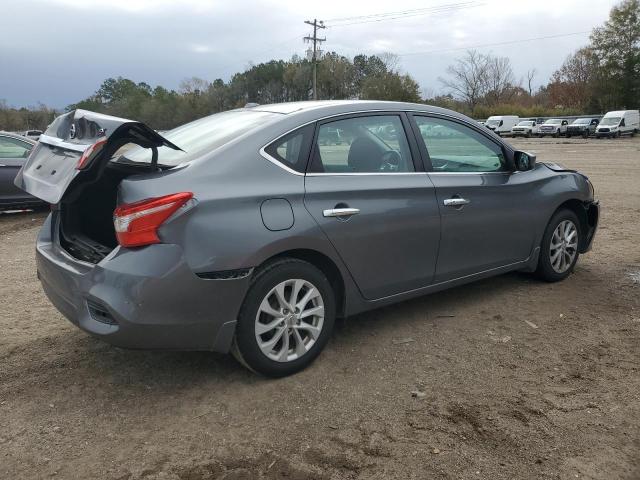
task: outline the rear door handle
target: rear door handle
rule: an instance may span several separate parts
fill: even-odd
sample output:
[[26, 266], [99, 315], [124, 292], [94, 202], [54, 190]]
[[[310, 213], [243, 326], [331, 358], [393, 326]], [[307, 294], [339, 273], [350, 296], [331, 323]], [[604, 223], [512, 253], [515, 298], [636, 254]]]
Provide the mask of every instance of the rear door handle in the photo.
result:
[[447, 199], [443, 200], [444, 206], [450, 206], [455, 207], [462, 206], [466, 205], [470, 203], [470, 200], [462, 198], [449, 198], [451, 199]]
[[323, 217], [342, 217], [355, 215], [360, 213], [360, 209], [354, 208], [336, 208], [330, 209], [323, 210]]

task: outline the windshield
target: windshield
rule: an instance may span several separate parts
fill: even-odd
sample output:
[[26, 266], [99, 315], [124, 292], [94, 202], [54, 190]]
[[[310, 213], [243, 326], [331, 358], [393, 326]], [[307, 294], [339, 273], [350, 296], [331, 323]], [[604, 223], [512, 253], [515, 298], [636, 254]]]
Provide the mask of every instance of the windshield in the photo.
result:
[[581, 119], [578, 119], [573, 122], [574, 125], [585, 125], [590, 123], [591, 119], [585, 118]]
[[[162, 165], [173, 166], [193, 160], [222, 146], [243, 134], [282, 115], [270, 112], [236, 110], [216, 114], [188, 123], [162, 134], [165, 138], [180, 147], [183, 151], [173, 149], [163, 146], [158, 148], [158, 163]], [[152, 149], [135, 146], [118, 157], [116, 161], [150, 162], [152, 157]]]
[[546, 121], [545, 120], [545, 125], [554, 125], [561, 124], [561, 120], [559, 119], [550, 119]]
[[617, 125], [620, 123], [621, 119], [621, 117], [606, 117], [608, 118], [604, 118], [600, 124], [601, 125]]
[[522, 122], [518, 123], [518, 126], [533, 126], [534, 121], [521, 121]]
[[485, 123], [490, 126], [495, 126], [499, 125], [500, 121], [500, 119], [490, 119]]

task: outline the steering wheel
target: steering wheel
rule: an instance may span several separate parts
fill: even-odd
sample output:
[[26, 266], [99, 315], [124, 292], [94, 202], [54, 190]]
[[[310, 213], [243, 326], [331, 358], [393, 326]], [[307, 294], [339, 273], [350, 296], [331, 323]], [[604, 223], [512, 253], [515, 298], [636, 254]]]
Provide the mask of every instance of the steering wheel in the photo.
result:
[[382, 157], [382, 163], [380, 167], [380, 171], [396, 172], [399, 171], [402, 160], [401, 156], [397, 151], [393, 150], [389, 150], [384, 153]]

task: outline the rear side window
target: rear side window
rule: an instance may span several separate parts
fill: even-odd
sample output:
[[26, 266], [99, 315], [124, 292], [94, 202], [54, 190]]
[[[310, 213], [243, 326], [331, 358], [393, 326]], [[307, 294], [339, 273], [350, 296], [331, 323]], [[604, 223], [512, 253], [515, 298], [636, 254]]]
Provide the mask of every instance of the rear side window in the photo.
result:
[[314, 125], [311, 124], [300, 128], [280, 138], [265, 148], [266, 153], [286, 166], [300, 173], [304, 173], [309, 155], [310, 147], [314, 131]]

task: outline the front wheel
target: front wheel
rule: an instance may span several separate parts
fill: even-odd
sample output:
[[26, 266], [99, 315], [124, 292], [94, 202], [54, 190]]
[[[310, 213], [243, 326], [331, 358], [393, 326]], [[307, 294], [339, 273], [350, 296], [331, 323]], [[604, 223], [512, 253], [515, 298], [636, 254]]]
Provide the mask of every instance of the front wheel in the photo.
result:
[[284, 258], [271, 263], [260, 269], [255, 275], [239, 315], [237, 328], [232, 351], [237, 360], [251, 370], [266, 376], [281, 377], [295, 373], [307, 367], [319, 354], [329, 339], [333, 328], [335, 316], [335, 296], [331, 286], [325, 275], [318, 269], [307, 262], [296, 259]]
[[546, 228], [542, 241], [536, 274], [540, 278], [549, 282], [556, 282], [564, 279], [570, 275], [574, 268], [579, 256], [578, 250], [580, 242], [580, 229], [578, 219], [574, 211], [563, 209], [554, 214]]

